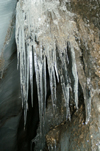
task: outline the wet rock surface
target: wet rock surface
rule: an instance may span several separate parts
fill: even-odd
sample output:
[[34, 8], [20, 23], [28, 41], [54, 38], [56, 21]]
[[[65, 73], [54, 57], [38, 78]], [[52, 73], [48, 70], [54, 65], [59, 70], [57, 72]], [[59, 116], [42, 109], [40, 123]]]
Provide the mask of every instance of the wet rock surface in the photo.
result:
[[71, 121], [64, 122], [59, 125], [60, 126], [56, 126], [51, 130], [50, 130], [46, 136], [46, 140], [48, 148], [46, 150], [69, 151], [75, 150], [76, 151], [85, 151], [85, 150], [89, 151], [93, 150], [94, 151], [99, 151], [100, 142], [100, 138], [99, 117], [99, 110], [97, 109], [99, 105], [100, 101], [99, 100], [100, 95], [96, 93], [92, 99], [92, 109], [90, 122], [87, 124], [85, 124], [85, 114], [84, 105], [81, 105], [79, 110], [73, 114], [72, 119]]
[[[100, 57], [99, 50], [100, 52], [100, 25], [99, 21], [100, 11], [100, 2], [98, 1], [79, 1], [75, 0], [67, 3], [67, 7], [69, 11], [74, 12], [76, 15], [74, 19], [77, 29], [75, 37], [77, 44], [78, 42], [79, 49], [75, 51], [79, 80], [80, 83], [83, 91], [83, 93], [90, 93], [91, 101], [91, 113], [90, 120], [87, 124], [86, 121], [86, 117], [84, 105], [81, 105], [81, 103], [79, 103], [80, 105], [79, 110], [73, 114], [72, 115], [72, 120], [69, 122], [65, 122], [65, 120], [58, 125], [60, 126], [54, 124], [52, 129], [50, 129], [46, 136], [46, 146], [44, 150], [48, 150], [55, 151], [53, 150], [66, 151], [74, 151], [72, 150], [80, 151], [84, 150], [91, 151], [89, 150], [95, 151], [99, 151], [100, 149], [100, 133], [99, 129], [100, 125], [99, 120], [99, 105], [100, 101], [99, 90], [100, 89], [99, 82], [99, 77], [100, 67], [99, 63]], [[84, 97], [83, 101], [87, 103], [88, 99], [87, 101]]]

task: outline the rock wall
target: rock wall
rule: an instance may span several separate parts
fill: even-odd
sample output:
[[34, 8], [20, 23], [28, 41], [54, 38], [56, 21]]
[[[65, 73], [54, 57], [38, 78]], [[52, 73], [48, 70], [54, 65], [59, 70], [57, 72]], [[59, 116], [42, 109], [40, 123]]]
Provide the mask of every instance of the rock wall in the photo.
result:
[[[69, 4], [69, 1], [66, 5], [69, 11], [74, 12], [76, 15], [74, 22], [75, 21], [77, 28], [77, 32], [75, 37], [77, 42], [79, 46], [79, 50], [75, 51], [77, 63], [78, 72], [79, 80], [80, 83], [83, 91], [83, 93], [90, 93], [91, 101], [91, 113], [90, 120], [87, 125], [87, 123], [85, 123], [86, 117], [84, 105], [81, 104], [82, 102], [79, 103], [80, 105], [79, 110], [73, 114], [72, 115], [72, 120], [68, 122], [64, 123], [62, 123], [58, 126], [56, 126], [50, 130], [46, 136], [46, 141], [48, 148], [47, 150], [72, 151], [86, 151], [84, 150], [91, 151], [89, 150], [95, 151], [99, 151], [100, 149], [100, 128], [99, 118], [100, 114], [99, 107], [100, 101], [99, 88], [100, 90], [99, 79], [100, 65], [99, 63], [100, 57], [99, 53], [100, 49], [100, 24], [99, 19], [100, 13], [99, 8], [100, 10], [100, 2], [98, 1], [87, 1], [81, 0], [83, 1], [72, 0]], [[84, 97], [83, 101], [87, 101]], [[80, 96], [79, 100], [82, 98]]]

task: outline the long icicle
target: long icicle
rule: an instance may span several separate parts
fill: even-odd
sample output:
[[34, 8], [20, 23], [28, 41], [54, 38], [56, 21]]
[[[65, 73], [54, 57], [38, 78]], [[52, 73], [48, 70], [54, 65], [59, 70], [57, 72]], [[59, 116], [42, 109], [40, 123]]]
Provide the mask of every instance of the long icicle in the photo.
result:
[[30, 47], [29, 52], [30, 58], [29, 56], [30, 62], [30, 79], [31, 93], [31, 103], [33, 108], [33, 58], [32, 47]]
[[70, 44], [70, 48], [72, 60], [72, 72], [74, 79], [74, 91], [75, 101], [76, 107], [78, 110], [78, 79], [77, 70], [75, 58], [75, 54], [73, 46]]

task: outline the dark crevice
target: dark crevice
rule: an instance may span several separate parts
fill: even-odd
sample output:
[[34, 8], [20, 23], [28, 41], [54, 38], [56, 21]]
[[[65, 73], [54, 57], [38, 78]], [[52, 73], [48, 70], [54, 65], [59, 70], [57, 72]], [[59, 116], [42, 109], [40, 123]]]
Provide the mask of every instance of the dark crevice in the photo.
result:
[[46, 77], [47, 83], [46, 87], [47, 85], [47, 89], [46, 102], [46, 108], [48, 104], [47, 101], [48, 99], [51, 94], [50, 87], [50, 79], [48, 70], [48, 66], [47, 59], [46, 60]]
[[82, 55], [80, 57], [81, 62], [83, 66], [83, 70], [85, 74], [85, 65], [84, 61], [83, 57], [84, 59], [83, 52], [84, 52], [83, 48], [80, 47]]
[[30, 151], [32, 147], [32, 150], [34, 150], [34, 148], [35, 144], [33, 143], [32, 145], [31, 141], [36, 135], [36, 131], [38, 127], [39, 121], [39, 113], [38, 102], [37, 91], [36, 82], [35, 73], [33, 78], [34, 80], [34, 87], [33, 85], [34, 90], [32, 91], [34, 91], [33, 102], [33, 106], [32, 108], [31, 101], [31, 91], [29, 86], [29, 92], [28, 99], [29, 109], [27, 113], [27, 120], [25, 130], [24, 129], [24, 112], [22, 109], [22, 115], [20, 119], [18, 128], [17, 137], [17, 141], [18, 151]]

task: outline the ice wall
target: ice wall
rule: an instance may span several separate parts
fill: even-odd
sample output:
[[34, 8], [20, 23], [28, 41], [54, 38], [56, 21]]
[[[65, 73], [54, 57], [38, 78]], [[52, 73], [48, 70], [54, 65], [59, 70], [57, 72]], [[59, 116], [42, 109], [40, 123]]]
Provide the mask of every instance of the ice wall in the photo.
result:
[[5, 0], [7, 1], [0, 0], [0, 22], [1, 20], [0, 25], [0, 77], [2, 77], [3, 71], [6, 65], [5, 61], [6, 63], [6, 59], [7, 60], [10, 58], [11, 54], [11, 50], [10, 48], [8, 52], [7, 49], [6, 49], [11, 38], [12, 34], [12, 32], [11, 32], [13, 27], [10, 26], [14, 26], [10, 23], [12, 23], [12, 18], [14, 14], [14, 8], [15, 10], [17, 0]]

